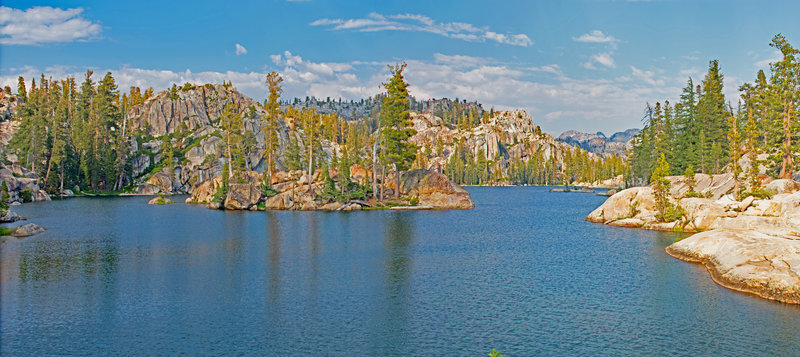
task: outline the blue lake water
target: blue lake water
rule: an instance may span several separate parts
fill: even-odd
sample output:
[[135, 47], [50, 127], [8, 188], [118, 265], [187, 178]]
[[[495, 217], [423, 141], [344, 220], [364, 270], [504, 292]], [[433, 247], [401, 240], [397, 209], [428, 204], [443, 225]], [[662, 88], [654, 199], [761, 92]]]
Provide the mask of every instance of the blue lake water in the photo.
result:
[[149, 206], [145, 197], [94, 199], [80, 198], [16, 206], [16, 211], [49, 230], [37, 236], [3, 243], [0, 256], [0, 355], [177, 354], [432, 356], [486, 356], [493, 348], [507, 356], [552, 355], [798, 355], [800, 348], [800, 308], [730, 291], [714, 283], [702, 266], [675, 260], [663, 251], [676, 235], [598, 225], [582, 219], [605, 199], [591, 194], [546, 193], [543, 187], [482, 188], [469, 188], [477, 205], [472, 211], [273, 212], [225, 212], [192, 205]]

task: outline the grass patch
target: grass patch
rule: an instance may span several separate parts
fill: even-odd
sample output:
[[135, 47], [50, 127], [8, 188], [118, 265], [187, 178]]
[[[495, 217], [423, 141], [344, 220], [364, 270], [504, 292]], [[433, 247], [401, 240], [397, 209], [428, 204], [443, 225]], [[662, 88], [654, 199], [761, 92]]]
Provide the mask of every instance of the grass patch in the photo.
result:
[[8, 236], [15, 232], [16, 230], [16, 228], [12, 228], [0, 227], [0, 236]]

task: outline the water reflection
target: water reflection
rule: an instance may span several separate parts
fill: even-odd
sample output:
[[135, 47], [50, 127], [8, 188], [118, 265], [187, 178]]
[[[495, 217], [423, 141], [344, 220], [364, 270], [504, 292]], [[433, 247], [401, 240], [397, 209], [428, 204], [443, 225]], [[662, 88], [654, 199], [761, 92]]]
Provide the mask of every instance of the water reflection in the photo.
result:
[[120, 248], [114, 237], [100, 241], [83, 241], [73, 245], [62, 242], [38, 242], [29, 246], [20, 247], [18, 251], [19, 257], [19, 278], [21, 282], [38, 281], [54, 281], [80, 278], [85, 281], [93, 281], [98, 280], [106, 285], [113, 285], [118, 271], [120, 260]]
[[385, 231], [384, 295], [379, 305], [385, 309], [382, 313], [377, 331], [380, 331], [381, 340], [385, 341], [380, 354], [387, 355], [394, 351], [402, 350], [407, 341], [409, 307], [411, 296], [410, 279], [412, 272], [412, 259], [410, 247], [415, 233], [414, 220], [415, 212], [390, 212], [387, 216], [387, 223]]
[[273, 304], [277, 302], [280, 294], [281, 274], [281, 230], [279, 221], [275, 212], [269, 211], [266, 212], [266, 216], [268, 231], [268, 250], [269, 272], [268, 295]]
[[507, 355], [645, 355], [672, 354], [731, 355], [795, 355], [800, 348], [800, 308], [750, 297], [715, 285], [704, 268], [667, 257], [662, 249], [672, 238], [652, 232], [590, 224], [581, 220], [602, 199], [595, 196], [547, 194], [540, 188], [469, 188], [479, 207], [469, 211], [400, 212], [390, 211], [338, 212], [224, 212], [191, 205], [148, 206], [146, 198], [97, 200], [77, 199], [19, 206], [20, 214], [49, 229], [40, 235], [0, 245], [0, 355], [90, 355], [114, 352], [124, 355], [146, 354], [341, 355], [363, 352], [368, 355], [480, 355], [495, 347]]

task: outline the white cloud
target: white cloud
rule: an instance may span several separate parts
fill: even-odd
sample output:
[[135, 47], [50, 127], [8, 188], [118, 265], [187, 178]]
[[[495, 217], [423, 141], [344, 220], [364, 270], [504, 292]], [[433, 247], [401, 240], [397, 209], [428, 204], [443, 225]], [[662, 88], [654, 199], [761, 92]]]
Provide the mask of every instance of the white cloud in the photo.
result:
[[582, 35], [578, 37], [573, 37], [573, 40], [578, 42], [593, 43], [613, 43], [619, 41], [612, 36], [604, 34], [601, 30], [594, 30], [590, 32]]
[[[613, 79], [574, 78], [563, 73], [563, 69], [553, 64], [534, 67], [527, 64], [504, 63], [492, 58], [443, 54], [439, 53], [428, 59], [410, 59], [405, 73], [411, 94], [420, 99], [444, 97], [477, 100], [487, 108], [504, 109], [521, 108], [529, 111], [534, 117], [534, 121], [548, 131], [557, 134], [568, 129], [579, 129], [585, 131], [616, 131], [639, 126], [644, 103], [667, 100], [673, 102], [685, 84], [686, 77], [667, 78], [655, 72], [631, 67], [632, 75]], [[198, 84], [231, 81], [236, 88], [257, 100], [263, 100], [266, 92], [264, 80], [267, 71], [277, 70], [284, 79], [284, 98], [312, 96], [323, 98], [361, 99], [382, 92], [380, 84], [388, 78], [387, 64], [393, 64], [394, 60], [367, 62], [315, 62], [286, 51], [272, 56], [271, 68], [258, 72], [207, 72], [177, 71], [124, 67], [112, 70], [120, 89], [124, 90], [133, 85], [145, 88], [151, 86], [158, 90], [187, 82]], [[0, 84], [16, 87], [16, 79], [19, 74], [27, 79], [39, 77], [42, 72], [54, 78], [63, 78], [70, 75], [81, 81], [86, 68], [66, 67], [51, 67], [43, 69], [25, 67], [1, 69]], [[732, 90], [735, 79], [726, 76], [726, 90]], [[95, 69], [95, 81], [109, 69]]]
[[664, 79], [655, 79], [656, 75], [655, 72], [651, 71], [643, 70], [639, 69], [634, 66], [630, 66], [632, 73], [633, 77], [638, 79], [648, 84], [655, 86], [664, 86]]
[[591, 62], [586, 62], [582, 64], [582, 67], [592, 70], [596, 70], [598, 68]]
[[559, 65], [557, 64], [551, 64], [549, 65], [545, 65], [538, 67], [529, 67], [528, 70], [536, 72], [540, 72], [549, 73], [557, 75], [563, 75], [563, 73]]
[[82, 14], [83, 8], [64, 9], [49, 7], [34, 7], [24, 10], [11, 8], [2, 6], [0, 10], [0, 45], [37, 45], [46, 43], [82, 41], [98, 38], [102, 30], [100, 25], [84, 18]]
[[771, 63], [774, 63], [779, 61], [782, 60], [782, 54], [781, 52], [776, 50], [771, 55], [771, 56], [765, 59], [758, 61], [753, 64], [758, 68], [768, 68]]
[[235, 52], [236, 56], [245, 55], [247, 54], [247, 49], [243, 46], [238, 43], [236, 43], [235, 46]]
[[606, 67], [610, 68], [614, 68], [617, 66], [616, 65], [611, 53], [601, 53], [593, 55], [592, 54], [591, 58], [598, 63]]
[[332, 19], [324, 18], [311, 22], [310, 26], [326, 26], [334, 30], [350, 30], [362, 32], [393, 31], [403, 31], [426, 32], [450, 38], [473, 42], [482, 42], [491, 41], [503, 44], [525, 47], [533, 45], [533, 41], [526, 34], [503, 34], [492, 31], [487, 27], [479, 27], [472, 24], [460, 22], [438, 22], [427, 16], [419, 14], [408, 14], [386, 15], [371, 12], [367, 17], [352, 19]]

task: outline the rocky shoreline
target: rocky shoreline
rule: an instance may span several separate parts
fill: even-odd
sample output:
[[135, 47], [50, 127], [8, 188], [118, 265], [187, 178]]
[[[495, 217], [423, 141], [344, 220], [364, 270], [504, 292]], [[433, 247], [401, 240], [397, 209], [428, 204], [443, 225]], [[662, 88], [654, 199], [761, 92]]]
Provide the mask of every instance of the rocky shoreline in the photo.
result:
[[[616, 226], [691, 233], [695, 234], [674, 243], [665, 249], [668, 254], [681, 260], [703, 264], [717, 283], [727, 288], [786, 303], [800, 304], [800, 182], [786, 179], [769, 181], [765, 188], [774, 194], [770, 199], [761, 199], [751, 196], [738, 200], [731, 193], [737, 185], [731, 174], [715, 175], [697, 174], [694, 179], [694, 185], [690, 187], [690, 180], [681, 176], [668, 177], [671, 183], [670, 201], [684, 210], [684, 216], [672, 222], [659, 222], [656, 218], [655, 197], [652, 187], [637, 187], [624, 190], [612, 196], [586, 217], [588, 221]], [[700, 197], [686, 197], [690, 191], [698, 193]]]
[[[271, 175], [270, 195], [262, 189], [264, 174], [253, 171], [242, 173], [237, 183], [230, 184], [228, 191], [222, 198], [219, 193], [223, 185], [221, 176], [202, 183], [193, 189], [190, 197], [186, 199], [186, 203], [203, 204], [212, 209], [243, 210], [305, 210], [348, 211], [379, 207], [391, 208], [396, 207], [439, 209], [472, 209], [474, 205], [470, 194], [463, 188], [455, 184], [443, 174], [428, 170], [413, 170], [402, 173], [400, 180], [400, 196], [392, 199], [395, 188], [395, 178], [387, 175], [381, 188], [386, 199], [382, 202], [362, 196], [343, 199], [339, 197], [329, 197], [326, 193], [341, 190], [341, 184], [349, 186], [346, 192], [351, 193], [354, 185], [349, 183], [334, 169], [328, 169], [327, 179], [320, 168], [312, 175], [310, 185], [306, 173], [300, 170], [287, 172], [277, 171]], [[349, 180], [367, 184], [369, 180], [369, 173], [357, 164], [350, 167]]]

